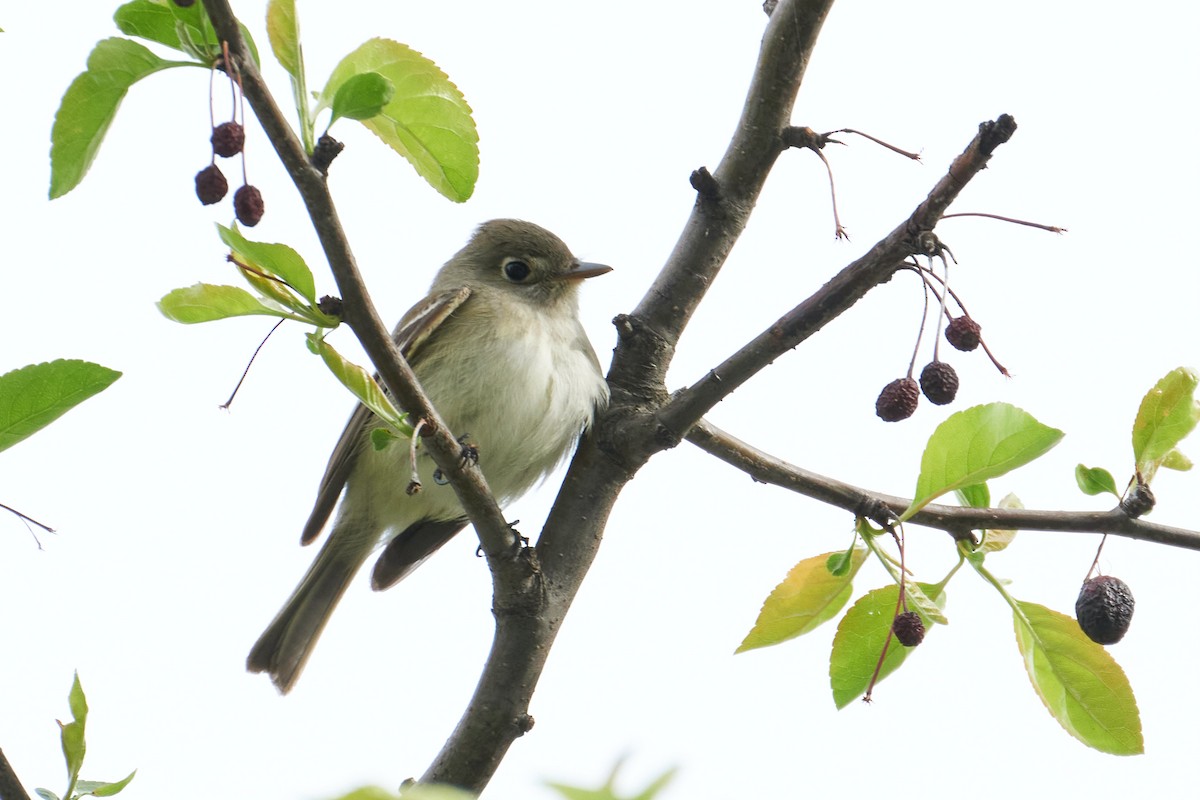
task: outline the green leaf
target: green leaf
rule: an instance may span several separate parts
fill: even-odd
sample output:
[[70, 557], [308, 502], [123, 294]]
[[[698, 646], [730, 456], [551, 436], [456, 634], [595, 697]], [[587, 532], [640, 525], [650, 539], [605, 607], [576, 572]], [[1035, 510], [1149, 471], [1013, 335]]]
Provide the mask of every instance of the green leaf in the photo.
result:
[[92, 795], [98, 797], [108, 797], [116, 795], [121, 791], [132, 781], [136, 774], [136, 769], [126, 777], [116, 782], [88, 781], [80, 780], [76, 786], [78, 796]]
[[161, 313], [169, 319], [184, 324], [193, 324], [239, 316], [262, 315], [296, 319], [293, 315], [265, 304], [245, 290], [238, 287], [198, 283], [190, 287], [175, 289], [163, 297], [157, 304]]
[[186, 7], [182, 7], [172, 1], [168, 6], [175, 20], [176, 34], [180, 41], [180, 49], [207, 64], [211, 64], [221, 53], [220, 45], [202, 3], [198, 2]]
[[155, 42], [180, 51], [182, 47], [176, 28], [175, 16], [166, 4], [152, 0], [134, 0], [119, 7], [114, 15], [114, 22], [122, 33]]
[[1107, 492], [1119, 498], [1120, 495], [1116, 487], [1115, 481], [1110, 472], [1102, 468], [1090, 468], [1081, 463], [1075, 467], [1075, 477], [1080, 490], [1089, 496]]
[[317, 302], [314, 279], [312, 273], [301, 256], [292, 248], [283, 244], [250, 241], [242, 235], [236, 225], [230, 228], [217, 224], [221, 241], [229, 246], [238, 260], [278, 278], [312, 304]]
[[110, 38], [98, 42], [88, 58], [86, 71], [75, 78], [64, 95], [56, 114], [51, 134], [51, 179], [49, 197], [53, 199], [64, 195], [78, 185], [90, 167], [121, 102], [130, 86], [139, 80], [158, 71], [182, 64], [161, 59], [142, 45], [123, 38]]
[[470, 108], [459, 90], [433, 62], [399, 42], [373, 38], [345, 57], [334, 70], [318, 99], [318, 110], [330, 107], [340, 88], [355, 75], [375, 71], [394, 84], [395, 93], [379, 114], [362, 121], [365, 126], [410, 162], [421, 176], [443, 195], [456, 202], [464, 202], [473, 193], [478, 174], [478, 136]]
[[[173, 2], [168, 2], [167, 6], [174, 16], [177, 35], [180, 41], [180, 49], [198, 59], [207, 66], [213, 64], [222, 54], [222, 46], [201, 2], [196, 2], [184, 8]], [[256, 64], [261, 64], [256, 45], [248, 29], [239, 21], [239, 29], [252, 58]]]
[[[894, 584], [870, 591], [853, 604], [839, 623], [834, 639], [830, 661], [830, 675], [833, 697], [836, 707], [840, 709], [863, 695], [869, 686], [885, 642], [888, 638], [896, 610], [899, 587]], [[901, 645], [892, 637], [878, 677], [877, 683], [893, 672], [905, 661], [912, 650]], [[945, 608], [945, 591], [937, 592], [937, 586], [921, 583], [921, 592], [935, 593], [937, 607]], [[925, 618], [920, 609], [914, 609], [922, 618], [928, 631], [932, 628], [930, 619]]]
[[1086, 637], [1074, 619], [1034, 603], [1016, 601], [1014, 624], [1017, 642], [1033, 687], [1051, 714], [1067, 732], [1094, 749], [1117, 755], [1130, 755], [1144, 752], [1140, 718], [1133, 692], [1123, 671], [1106, 650]]
[[[1015, 538], [1017, 531], [1009, 529], [988, 529], [983, 532], [983, 536], [978, 551], [987, 552], [997, 552], [1003, 550], [1009, 546]], [[998, 503], [998, 508], [1005, 509], [1015, 509], [1024, 508], [1023, 504], [1015, 494], [1009, 493]]]
[[[615, 784], [621, 763], [619, 761], [610, 774], [604, 785], [596, 789], [591, 789], [554, 782], [547, 782], [547, 785], [569, 800], [653, 800], [670, 782], [674, 777], [676, 770], [672, 769], [668, 770], [654, 780], [645, 788], [632, 796], [618, 795]], [[407, 794], [403, 800], [408, 800]]]
[[834, 576], [841, 577], [847, 575], [852, 567], [856, 568], [854, 564], [854, 559], [856, 538], [847, 550], [842, 552], [831, 554], [826, 561], [826, 567], [830, 574]]
[[378, 115], [395, 94], [395, 85], [384, 76], [376, 72], [367, 72], [355, 75], [343, 83], [339, 88], [333, 99], [331, 108], [332, 112], [331, 124], [339, 118], [347, 118], [361, 121]]
[[1200, 407], [1194, 399], [1195, 390], [1200, 379], [1194, 371], [1181, 367], [1167, 374], [1145, 396], [1139, 408], [1132, 431], [1132, 443], [1137, 470], [1142, 473], [1152, 472], [1157, 462], [1164, 458], [1184, 438], [1193, 430], [1200, 418]]
[[49, 790], [42, 788], [36, 788], [35, 793], [43, 800], [60, 800], [57, 794]]
[[922, 587], [929, 587], [935, 594], [943, 588], [929, 584], [919, 584], [911, 580], [905, 580], [905, 593], [907, 602], [911, 610], [917, 611], [922, 617], [926, 624], [933, 623], [945, 625], [950, 623], [943, 613], [941, 608], [944, 603], [935, 601]]
[[1178, 471], [1190, 471], [1194, 466], [1192, 460], [1177, 449], [1172, 449], [1163, 458], [1161, 462], [1162, 467]]
[[61, 724], [61, 742], [69, 777], [72, 783], [77, 779], [86, 752], [85, 732], [88, 709], [85, 697], [77, 671], [74, 676], [68, 699], [73, 722]]
[[302, 58], [299, 34], [299, 23], [294, 0], [270, 0], [267, 10], [266, 22], [269, 41], [276, 59], [293, 78], [299, 78], [302, 73]]
[[964, 487], [955, 490], [956, 495], [962, 505], [973, 508], [986, 508], [990, 507], [990, 491], [986, 482]]
[[0, 451], [4, 450], [43, 428], [83, 401], [105, 389], [120, 377], [121, 373], [87, 361], [59, 359], [55, 361], [26, 366], [0, 376]]
[[367, 370], [347, 360], [319, 335], [310, 332], [307, 337], [310, 348], [320, 356], [337, 379], [345, 386], [369, 409], [382, 420], [398, 430], [406, 436], [411, 436], [413, 431], [405, 416], [398, 411], [382, 388]]
[[[356, 789], [335, 799], [336, 800], [398, 800], [402, 796], [380, 787], [372, 786], [367, 786]], [[474, 800], [475, 796], [468, 794], [465, 797]]]
[[953, 414], [935, 430], [926, 445], [912, 505], [899, 517], [901, 521], [907, 520], [935, 498], [947, 492], [980, 483], [1008, 472], [1041, 456], [1061, 440], [1064, 432], [1041, 424], [1025, 411], [1005, 403], [992, 403], [971, 408]]
[[774, 645], [809, 632], [830, 619], [844, 607], [852, 592], [851, 582], [869, 552], [864, 548], [854, 548], [852, 558], [852, 567], [841, 575], [835, 575], [827, 567], [827, 562], [843, 553], [829, 553], [805, 559], [794, 566], [783, 580], [765, 600], [755, 623], [734, 653], [738, 653], [757, 648]]
[[373, 449], [379, 451], [384, 449], [389, 446], [399, 438], [390, 428], [373, 428], [370, 433], [370, 437]]

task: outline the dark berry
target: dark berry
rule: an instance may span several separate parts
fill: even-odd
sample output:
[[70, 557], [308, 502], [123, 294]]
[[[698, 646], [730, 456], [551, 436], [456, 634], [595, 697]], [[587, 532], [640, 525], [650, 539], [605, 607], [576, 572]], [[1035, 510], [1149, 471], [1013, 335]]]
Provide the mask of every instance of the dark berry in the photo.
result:
[[190, 7], [194, 4], [195, 0], [174, 0], [174, 4], [179, 7], [184, 8]]
[[944, 405], [954, 401], [959, 385], [958, 378], [954, 369], [948, 363], [940, 361], [932, 361], [923, 368], [920, 377], [921, 390], [930, 401], [938, 405]]
[[1137, 518], [1151, 511], [1155, 504], [1155, 498], [1148, 484], [1138, 482], [1132, 487], [1121, 500], [1119, 505], [1122, 511], [1131, 518]]
[[210, 205], [218, 202], [227, 194], [228, 184], [223, 174], [216, 165], [212, 164], [199, 172], [195, 177], [196, 193], [201, 202], [205, 205]]
[[913, 611], [906, 611], [896, 616], [893, 621], [892, 630], [898, 641], [905, 647], [915, 647], [921, 643], [926, 631], [925, 627], [919, 615]]
[[216, 155], [227, 158], [242, 152], [245, 138], [244, 129], [242, 125], [236, 122], [230, 121], [221, 124], [214, 128], [211, 140], [213, 151]]
[[917, 383], [912, 379], [907, 377], [891, 381], [881, 392], [876, 403], [876, 414], [885, 421], [892, 422], [909, 418], [915, 412], [919, 398], [919, 389]]
[[1101, 575], [1084, 582], [1076, 602], [1076, 617], [1081, 630], [1092, 640], [1103, 645], [1115, 644], [1121, 640], [1128, 630], [1134, 610], [1135, 601], [1127, 584], [1116, 577]]
[[235, 214], [238, 220], [248, 227], [254, 227], [262, 218], [264, 211], [264, 205], [260, 191], [256, 187], [247, 184], [242, 186], [235, 192], [234, 199]]
[[957, 349], [963, 351], [972, 351], [980, 345], [980, 325], [974, 320], [968, 316], [961, 316], [951, 320], [945, 330], [945, 336], [948, 342]]

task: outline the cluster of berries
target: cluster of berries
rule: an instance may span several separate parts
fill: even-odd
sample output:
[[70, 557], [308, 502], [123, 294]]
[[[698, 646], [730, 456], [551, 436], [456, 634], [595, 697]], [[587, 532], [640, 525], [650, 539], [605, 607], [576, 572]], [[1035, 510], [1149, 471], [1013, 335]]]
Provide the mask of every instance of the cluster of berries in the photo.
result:
[[[241, 153], [244, 157], [244, 127], [235, 120], [218, 124], [213, 130], [211, 141], [214, 155], [212, 163], [198, 173], [195, 178], [196, 193], [201, 202], [206, 205], [215, 204], [224, 198], [228, 191], [228, 183], [224, 175], [215, 162], [215, 157], [229, 158]], [[233, 203], [236, 217], [244, 226], [253, 227], [261, 220], [264, 212], [264, 205], [260, 189], [246, 182], [234, 193]]]
[[[893, 381], [884, 387], [876, 402], [876, 414], [885, 421], [894, 422], [912, 417], [917, 407], [921, 392], [934, 404], [945, 405], [954, 401], [959, 387], [959, 378], [951, 365], [938, 359], [936, 353], [934, 359], [921, 370], [919, 385], [910, 375]], [[945, 330], [945, 338], [955, 348], [962, 351], [973, 351], [981, 344], [980, 325], [968, 315], [952, 318]]]
[[[220, 201], [227, 195], [229, 187], [228, 181], [216, 163], [217, 156], [228, 159], [241, 154], [242, 162], [243, 185], [234, 193], [233, 202], [236, 218], [247, 227], [256, 226], [264, 214], [264, 204], [260, 190], [245, 180], [245, 131], [243, 125], [237, 121], [235, 112], [235, 119], [214, 125], [210, 139], [213, 154], [209, 165], [195, 175], [195, 192], [203, 205], [211, 205]], [[173, 0], [177, 6], [186, 7], [193, 5], [195, 0]], [[231, 84], [236, 98], [240, 90], [237, 81], [231, 77]]]

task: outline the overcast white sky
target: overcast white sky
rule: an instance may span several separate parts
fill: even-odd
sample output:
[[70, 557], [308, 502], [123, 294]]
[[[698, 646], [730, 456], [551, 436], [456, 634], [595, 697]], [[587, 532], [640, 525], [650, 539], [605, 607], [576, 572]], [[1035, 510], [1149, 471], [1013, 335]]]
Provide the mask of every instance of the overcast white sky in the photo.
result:
[[[57, 526], [40, 552], [19, 520], [0, 516], [0, 745], [28, 785], [64, 788], [56, 718], [65, 718], [72, 670], [79, 668], [92, 710], [86, 778], [115, 779], [138, 767], [128, 797], [319, 799], [364, 783], [392, 784], [422, 771], [460, 716], [491, 638], [490, 581], [466, 533], [396, 590], [377, 596], [362, 578], [350, 591], [291, 697], [242, 670], [246, 652], [313, 557], [295, 544], [320, 474], [352, 404], [304, 348], [298, 328], [268, 344], [231, 412], [218, 410], [269, 323], [252, 319], [187, 328], [163, 320], [153, 302], [173, 287], [232, 280], [212, 225], [230, 212], [196, 203], [191, 176], [208, 162], [208, 75], [200, 70], [162, 73], [133, 88], [83, 186], [62, 200], [47, 202], [49, 129], [59, 98], [97, 39], [116, 34], [109, 3], [13, 3], [0, 18], [0, 70], [7, 100], [1, 286], [8, 334], [0, 371], [58, 357], [82, 357], [125, 371], [117, 385], [0, 457], [0, 501]], [[994, 482], [993, 498], [1015, 490], [1029, 507], [1106, 508], [1074, 487], [1077, 461], [1130, 471], [1129, 425], [1143, 392], [1176, 365], [1200, 367], [1195, 246], [1197, 12], [1187, 4], [944, 3], [840, 3], [830, 16], [798, 103], [794, 122], [823, 130], [852, 126], [924, 154], [919, 166], [861, 141], [830, 151], [849, 242], [834, 242], [824, 169], [810, 153], [783, 156], [748, 229], [683, 342], [671, 373], [672, 389], [690, 383], [871, 245], [914, 208], [983, 121], [1010, 112], [1021, 127], [954, 208], [1012, 214], [1070, 228], [1064, 237], [980, 220], [947, 220], [938, 230], [960, 260], [952, 278], [1014, 379], [1001, 379], [979, 354], [951, 354], [964, 384], [955, 409], [998, 399], [1014, 403], [1069, 435], [1044, 461]], [[542, 780], [597, 784], [621, 755], [629, 789], [676, 765], [680, 771], [665, 798], [877, 796], [904, 786], [929, 798], [1144, 794], [1181, 798], [1194, 792], [1196, 737], [1195, 553], [1118, 540], [1106, 545], [1102, 567], [1128, 581], [1139, 602], [1131, 633], [1112, 652], [1130, 676], [1142, 710], [1147, 755], [1122, 759], [1091, 752], [1056, 726], [1032, 691], [1015, 648], [1007, 606], [971, 574], [949, 585], [949, 628], [939, 628], [867, 706], [834, 711], [826, 670], [833, 625], [781, 647], [732, 656], [766, 595], [797, 559], [847, 546], [850, 516], [753, 482], [686, 445], [656, 458], [620, 498], [601, 553], [556, 645], [532, 708], [537, 727], [513, 747], [488, 796], [548, 799]], [[482, 174], [474, 199], [459, 207], [444, 201], [363, 130], [343, 121], [333, 131], [349, 145], [330, 178], [344, 222], [385, 317], [398, 317], [480, 220], [517, 215], [551, 227], [580, 255], [617, 268], [586, 287], [582, 313], [606, 365], [615, 314], [631, 310], [668, 253], [693, 202], [688, 173], [721, 157], [743, 99], [765, 18], [756, 0], [722, 3], [299, 2], [310, 82], [317, 89], [340, 56], [374, 34], [400, 39], [436, 60], [468, 96], [481, 131]], [[921, 300], [915, 280], [901, 275], [721, 405], [711, 418], [738, 435], [802, 465], [875, 489], [910, 495], [924, 439], [951, 410], [924, 405], [906, 425], [883, 425], [872, 413], [878, 388], [905, 371]], [[990, 562], [1018, 597], [1069, 612], [1096, 545], [1092, 536], [1028, 533]], [[331, 292], [311, 229], [256, 125], [250, 125], [248, 166], [268, 209], [254, 236], [299, 248]], [[1153, 520], [1195, 528], [1200, 473], [1162, 473]], [[945, 535], [913, 529], [908, 557], [922, 578], [937, 579], [954, 559]], [[554, 480], [509, 510], [534, 535], [553, 497]], [[266, 53], [261, 2], [235, 3]], [[874, 565], [855, 584], [861, 592], [887, 582]], [[290, 95], [281, 68], [266, 64], [282, 103]]]

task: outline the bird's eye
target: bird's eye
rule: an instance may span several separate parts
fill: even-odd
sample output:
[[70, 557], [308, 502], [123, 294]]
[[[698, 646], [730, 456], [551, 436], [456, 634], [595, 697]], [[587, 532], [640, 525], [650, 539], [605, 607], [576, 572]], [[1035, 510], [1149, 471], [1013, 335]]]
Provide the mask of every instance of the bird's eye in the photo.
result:
[[511, 282], [518, 283], [523, 282], [529, 275], [531, 270], [528, 264], [524, 261], [517, 259], [513, 259], [506, 262], [503, 267], [504, 274]]

